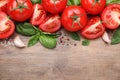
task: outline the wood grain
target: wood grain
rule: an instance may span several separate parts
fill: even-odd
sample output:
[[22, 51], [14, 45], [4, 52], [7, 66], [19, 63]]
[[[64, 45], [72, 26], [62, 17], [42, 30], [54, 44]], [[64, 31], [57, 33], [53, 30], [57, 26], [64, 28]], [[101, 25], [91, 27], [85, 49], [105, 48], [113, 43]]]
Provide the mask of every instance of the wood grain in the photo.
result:
[[[98, 39], [91, 42], [89, 46], [83, 46], [82, 47], [81, 42], [77, 42], [77, 46], [66, 46], [58, 45], [56, 49], [53, 50], [47, 49], [41, 46], [39, 43], [35, 46], [29, 48], [19, 49], [13, 46], [14, 47], [0, 47], [0, 80], [120, 80], [120, 45], [116, 45], [112, 46], [111, 45], [107, 45], [100, 39]], [[26, 44], [29, 38], [23, 38]]]

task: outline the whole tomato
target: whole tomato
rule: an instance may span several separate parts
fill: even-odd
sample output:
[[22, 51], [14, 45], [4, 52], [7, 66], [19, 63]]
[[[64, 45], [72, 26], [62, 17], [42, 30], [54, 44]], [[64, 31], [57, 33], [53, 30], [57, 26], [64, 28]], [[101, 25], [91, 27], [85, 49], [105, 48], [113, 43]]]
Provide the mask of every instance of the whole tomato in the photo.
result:
[[25, 21], [30, 18], [33, 12], [33, 6], [30, 0], [9, 0], [7, 7], [8, 9], [8, 13], [11, 18], [16, 21], [21, 22]]
[[68, 6], [64, 11], [62, 14], [61, 20], [63, 27], [67, 30], [71, 32], [73, 32], [77, 31], [81, 29], [86, 25], [87, 19], [87, 15], [84, 9], [79, 6]]
[[106, 4], [106, 0], [81, 0], [81, 4], [84, 9], [90, 14], [95, 15], [101, 13], [104, 8]]
[[59, 13], [63, 11], [67, 4], [67, 0], [42, 0], [42, 4], [45, 10], [53, 14], [55, 14]]

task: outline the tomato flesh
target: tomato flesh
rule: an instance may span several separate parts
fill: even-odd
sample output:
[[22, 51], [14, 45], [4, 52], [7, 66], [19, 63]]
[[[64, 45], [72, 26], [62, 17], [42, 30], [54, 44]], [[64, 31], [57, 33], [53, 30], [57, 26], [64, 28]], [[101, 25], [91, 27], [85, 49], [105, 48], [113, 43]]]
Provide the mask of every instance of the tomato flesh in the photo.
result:
[[34, 10], [33, 14], [30, 21], [30, 23], [33, 25], [40, 25], [41, 24], [44, 19], [45, 21], [46, 15], [46, 13], [42, 6], [43, 5], [37, 4], [36, 4], [33, 6]]
[[15, 26], [13, 22], [7, 18], [7, 16], [4, 12], [0, 11], [0, 15], [1, 13], [0, 18], [0, 39], [2, 39], [9, 38], [14, 32]]
[[102, 13], [101, 16], [103, 22], [106, 27], [106, 28], [111, 29], [115, 29], [119, 27], [120, 23], [120, 4], [112, 4], [108, 6], [107, 6]]
[[90, 19], [85, 27], [85, 29], [84, 27], [81, 31], [82, 36], [88, 39], [95, 39], [103, 35], [104, 31], [105, 33], [105, 28], [101, 22], [100, 18], [98, 17], [94, 17]]
[[42, 31], [46, 32], [53, 33], [59, 30], [61, 26], [61, 24], [60, 17], [57, 15], [50, 15], [46, 17], [46, 18], [42, 23], [42, 25], [41, 23], [39, 27]]

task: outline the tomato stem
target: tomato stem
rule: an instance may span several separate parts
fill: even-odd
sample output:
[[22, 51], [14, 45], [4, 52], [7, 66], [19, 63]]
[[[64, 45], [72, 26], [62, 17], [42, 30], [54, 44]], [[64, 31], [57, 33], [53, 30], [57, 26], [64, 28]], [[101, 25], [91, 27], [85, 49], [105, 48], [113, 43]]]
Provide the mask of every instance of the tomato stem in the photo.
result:
[[18, 5], [17, 7], [12, 9], [13, 10], [20, 9], [21, 14], [22, 12], [23, 7], [24, 8], [29, 8], [23, 4], [27, 1], [25, 0], [24, 1], [23, 3], [19, 3], [18, 0], [16, 0], [16, 1]]
[[93, 8], [97, 2], [98, 3], [100, 4], [99, 0], [94, 0], [94, 2], [92, 6]]
[[79, 26], [82, 27], [82, 26], [78, 20], [79, 16], [76, 15], [72, 16], [69, 17], [73, 19], [72, 26], [73, 28], [74, 26], [74, 22], [76, 21]]

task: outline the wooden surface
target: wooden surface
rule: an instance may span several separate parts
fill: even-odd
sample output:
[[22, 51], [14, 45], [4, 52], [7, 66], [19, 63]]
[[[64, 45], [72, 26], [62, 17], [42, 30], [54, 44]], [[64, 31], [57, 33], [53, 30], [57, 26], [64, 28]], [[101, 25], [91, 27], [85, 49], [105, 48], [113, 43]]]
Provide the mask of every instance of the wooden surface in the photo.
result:
[[[112, 45], [107, 45], [100, 39], [98, 39], [91, 42], [89, 46], [83, 46], [82, 47], [81, 42], [76, 42], [77, 44], [77, 46], [72, 46], [74, 45], [68, 46], [66, 46], [58, 45], [56, 49], [51, 50], [43, 47], [38, 43], [37, 45], [30, 48], [28, 48], [20, 49], [13, 46], [12, 47], [6, 46], [8, 47], [0, 47], [0, 80], [120, 80], [120, 44], [118, 45], [110, 46]], [[23, 41], [27, 42], [28, 39], [24, 38], [23, 37]]]

